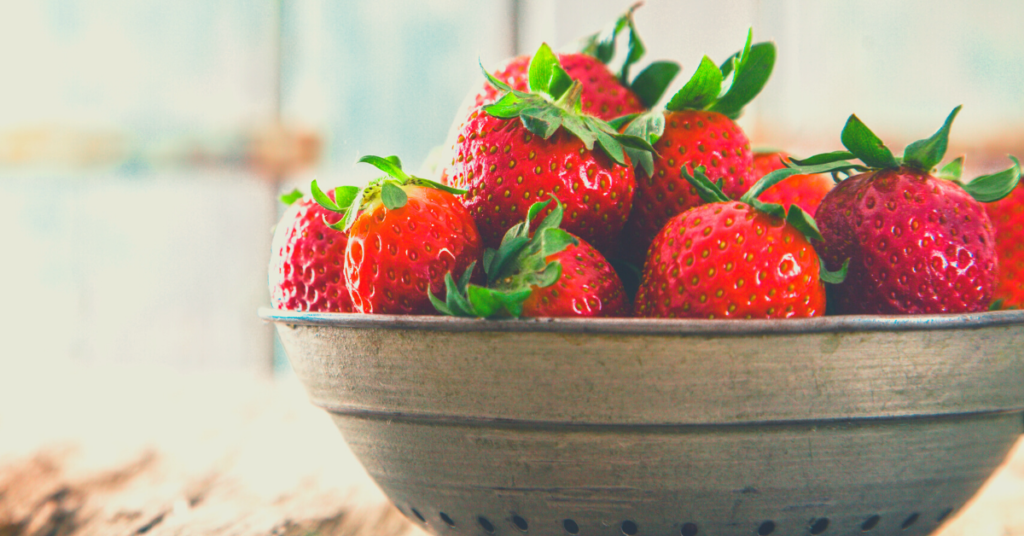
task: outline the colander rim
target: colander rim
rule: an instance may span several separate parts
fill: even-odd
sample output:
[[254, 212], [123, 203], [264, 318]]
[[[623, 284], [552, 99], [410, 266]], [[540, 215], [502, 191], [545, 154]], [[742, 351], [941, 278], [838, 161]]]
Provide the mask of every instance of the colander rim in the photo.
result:
[[299, 312], [262, 307], [257, 311], [262, 320], [284, 324], [371, 330], [525, 333], [648, 335], [731, 336], [785, 334], [871, 332], [885, 331], [898, 332], [940, 330], [968, 330], [1006, 326], [1024, 326], [1024, 310], [1010, 310], [957, 314], [907, 315], [849, 315], [794, 319], [715, 319], [605, 318], [540, 318], [492, 320], [422, 315], [398, 315], [346, 313]]

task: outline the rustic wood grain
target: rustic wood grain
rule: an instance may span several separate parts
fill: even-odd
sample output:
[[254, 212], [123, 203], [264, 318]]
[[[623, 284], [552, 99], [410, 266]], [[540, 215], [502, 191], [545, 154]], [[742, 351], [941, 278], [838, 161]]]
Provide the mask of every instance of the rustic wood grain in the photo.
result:
[[[59, 366], [19, 366], [0, 373], [0, 536], [135, 535], [350, 535], [420, 536], [424, 534], [391, 506], [356, 461], [328, 416], [310, 404], [295, 381], [270, 381], [225, 374], [181, 375], [164, 370], [91, 368], [63, 364]], [[989, 536], [1024, 535], [1024, 443], [1018, 442], [1013, 455], [969, 506], [943, 528], [940, 536]]]

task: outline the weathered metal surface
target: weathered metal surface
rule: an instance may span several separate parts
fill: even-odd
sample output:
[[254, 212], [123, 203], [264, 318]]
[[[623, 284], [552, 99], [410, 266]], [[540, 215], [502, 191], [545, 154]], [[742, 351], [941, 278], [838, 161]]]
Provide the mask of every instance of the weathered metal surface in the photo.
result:
[[943, 515], [960, 507], [995, 469], [1022, 430], [1024, 390], [1024, 312], [1005, 312], [974, 315], [894, 318], [840, 317], [799, 321], [708, 322], [647, 320], [492, 322], [453, 319], [294, 314], [264, 310], [263, 316], [274, 320], [295, 369], [313, 402], [328, 410], [367, 469], [406, 515], [439, 534], [516, 534], [760, 534], [926, 534], [935, 528]]

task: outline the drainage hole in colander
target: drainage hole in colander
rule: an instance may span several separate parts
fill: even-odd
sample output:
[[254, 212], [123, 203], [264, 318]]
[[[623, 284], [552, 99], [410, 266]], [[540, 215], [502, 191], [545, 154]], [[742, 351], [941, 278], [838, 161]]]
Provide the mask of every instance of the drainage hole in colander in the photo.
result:
[[680, 532], [681, 536], [696, 536], [698, 533], [698, 526], [693, 523], [686, 523], [681, 527]]
[[426, 522], [426, 520], [422, 514], [415, 508], [411, 508], [411, 512], [422, 522]]
[[812, 523], [810, 527], [810, 534], [815, 535], [821, 534], [826, 531], [829, 525], [829, 518], [819, 518]]
[[953, 511], [953, 509], [954, 508], [950, 507], [942, 511], [936, 519], [937, 522], [942, 523]]
[[563, 522], [563, 527], [566, 532], [570, 534], [575, 535], [579, 533], [579, 526], [574, 520], [570, 519], [564, 519]]
[[913, 513], [905, 519], [901, 526], [901, 530], [905, 530], [915, 523], [919, 517], [919, 513]]
[[513, 524], [520, 530], [524, 532], [528, 531], [528, 524], [526, 519], [518, 515], [513, 515], [512, 520]]
[[879, 515], [873, 515], [862, 523], [861, 528], [863, 532], [871, 531], [873, 529], [877, 526], [881, 519]]
[[442, 511], [439, 515], [439, 516], [443, 522], [447, 524], [448, 526], [453, 527], [455, 526], [455, 523], [450, 516], [443, 512]]
[[759, 536], [766, 536], [773, 533], [776, 527], [775, 523], [772, 521], [764, 521], [758, 528], [757, 532]]
[[486, 517], [480, 516], [477, 520], [479, 525], [483, 528], [486, 533], [492, 534], [495, 532], [495, 528], [493, 524]]
[[632, 536], [636, 535], [638, 531], [638, 527], [636, 523], [630, 520], [622, 521], [621, 527], [620, 527], [623, 534], [627, 536]]

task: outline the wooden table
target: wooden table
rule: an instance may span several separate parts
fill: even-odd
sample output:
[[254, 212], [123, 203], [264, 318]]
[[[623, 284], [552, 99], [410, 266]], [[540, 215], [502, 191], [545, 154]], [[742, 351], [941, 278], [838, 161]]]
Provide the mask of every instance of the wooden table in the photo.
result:
[[[92, 369], [79, 365], [23, 364], [0, 369], [0, 536], [235, 534], [239, 535], [423, 535], [394, 509], [357, 463], [326, 413], [310, 405], [296, 381], [273, 381], [230, 374], [181, 375], [170, 371], [135, 368]], [[973, 501], [940, 531], [941, 536], [1024, 536], [1024, 441], [1018, 443], [1013, 455]]]

